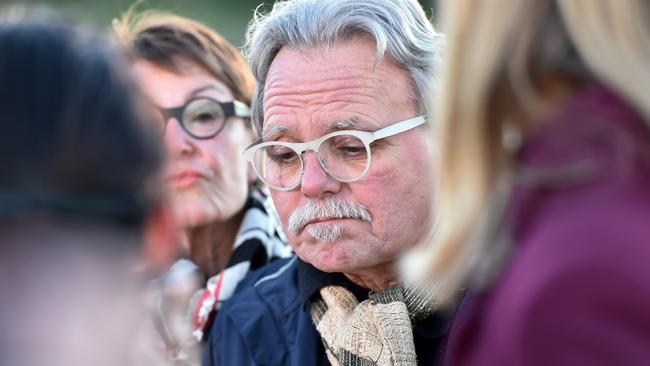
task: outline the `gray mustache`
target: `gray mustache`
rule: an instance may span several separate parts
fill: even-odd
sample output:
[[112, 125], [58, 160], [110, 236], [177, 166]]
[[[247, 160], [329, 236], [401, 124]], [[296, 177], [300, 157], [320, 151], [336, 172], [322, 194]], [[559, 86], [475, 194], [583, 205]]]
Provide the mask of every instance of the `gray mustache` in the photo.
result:
[[298, 208], [290, 215], [289, 222], [289, 232], [296, 235], [300, 233], [309, 222], [326, 218], [347, 219], [358, 219], [364, 221], [370, 222], [372, 218], [368, 209], [362, 204], [355, 202], [344, 201], [335, 197], [330, 197], [324, 200], [319, 200], [311, 199], [304, 205]]

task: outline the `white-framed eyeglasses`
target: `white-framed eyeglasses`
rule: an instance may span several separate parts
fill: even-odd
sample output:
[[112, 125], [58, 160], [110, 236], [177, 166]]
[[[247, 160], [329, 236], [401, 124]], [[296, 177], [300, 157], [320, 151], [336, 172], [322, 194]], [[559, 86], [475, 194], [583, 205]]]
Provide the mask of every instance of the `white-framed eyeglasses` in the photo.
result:
[[425, 123], [426, 119], [424, 114], [416, 117], [395, 123], [373, 132], [353, 130], [344, 130], [332, 132], [310, 142], [299, 143], [280, 141], [261, 142], [248, 147], [244, 152], [244, 156], [252, 165], [259, 178], [273, 189], [287, 191], [296, 187], [301, 183], [304, 171], [303, 152], [312, 151], [316, 153], [321, 166], [328, 175], [341, 182], [348, 183], [355, 182], [363, 178], [368, 172], [371, 162], [371, 153], [370, 144], [377, 140], [395, 135], [412, 129]]

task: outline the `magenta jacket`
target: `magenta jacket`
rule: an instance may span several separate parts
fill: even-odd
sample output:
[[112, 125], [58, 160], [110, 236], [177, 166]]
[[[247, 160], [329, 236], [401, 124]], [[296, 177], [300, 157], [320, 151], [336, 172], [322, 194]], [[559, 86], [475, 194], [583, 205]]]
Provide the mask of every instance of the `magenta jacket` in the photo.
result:
[[650, 128], [630, 106], [603, 87], [592, 85], [580, 92], [523, 144], [519, 159], [524, 178], [516, 184], [510, 212], [514, 251], [491, 288], [480, 291], [470, 290], [462, 302], [452, 326], [443, 365], [453, 366], [550, 366], [650, 365]]

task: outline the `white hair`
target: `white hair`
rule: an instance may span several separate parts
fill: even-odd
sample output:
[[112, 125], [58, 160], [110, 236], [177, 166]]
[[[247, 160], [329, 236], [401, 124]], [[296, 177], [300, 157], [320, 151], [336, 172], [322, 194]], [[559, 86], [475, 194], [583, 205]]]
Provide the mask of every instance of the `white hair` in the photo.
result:
[[[357, 202], [347, 201], [331, 196], [321, 200], [311, 199], [305, 204], [295, 209], [290, 216], [288, 228], [289, 232], [296, 235], [300, 234], [307, 224], [314, 220], [327, 218], [342, 219], [356, 219], [369, 222], [372, 220], [371, 212], [363, 205]], [[324, 231], [328, 228], [320, 225], [318, 230], [311, 231], [309, 234], [318, 239], [315, 233]]]
[[413, 84], [416, 99], [421, 113], [427, 113], [429, 108], [427, 101], [438, 84], [438, 72], [441, 61], [441, 50], [444, 44], [444, 37], [435, 31], [417, 0], [288, 0], [275, 3], [271, 12], [265, 15], [256, 13], [248, 28], [244, 50], [256, 80], [256, 89], [252, 103], [252, 121], [258, 132], [262, 132], [262, 124], [264, 119], [263, 104], [263, 96], [267, 73], [277, 53], [284, 47], [296, 50], [326, 47], [362, 36], [370, 36], [376, 41], [377, 63], [387, 54], [409, 73]]

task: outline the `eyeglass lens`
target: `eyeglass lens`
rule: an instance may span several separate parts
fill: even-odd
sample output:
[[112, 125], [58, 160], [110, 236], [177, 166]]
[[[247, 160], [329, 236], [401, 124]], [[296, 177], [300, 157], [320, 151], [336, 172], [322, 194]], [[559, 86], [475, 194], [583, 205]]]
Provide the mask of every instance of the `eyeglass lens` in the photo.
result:
[[[370, 150], [361, 139], [353, 135], [344, 134], [332, 136], [321, 143], [318, 149], [318, 157], [321, 165], [328, 174], [339, 181], [350, 182], [360, 179], [366, 172], [370, 159]], [[270, 145], [260, 149], [255, 153], [254, 161], [257, 172], [272, 187], [284, 188], [296, 186], [302, 177], [303, 169], [303, 160], [293, 149], [282, 145]]]
[[208, 99], [195, 99], [185, 106], [182, 117], [182, 122], [186, 130], [191, 134], [198, 137], [203, 137], [210, 136], [216, 133], [222, 128], [225, 121], [225, 114], [220, 105], [215, 102]]
[[160, 121], [160, 129], [162, 134], [167, 124], [172, 117], [178, 118], [184, 129], [192, 136], [198, 138], [207, 138], [216, 135], [224, 126], [226, 119], [225, 112], [220, 104], [210, 99], [204, 98], [192, 100], [187, 104], [181, 108], [177, 108], [157, 111]]

